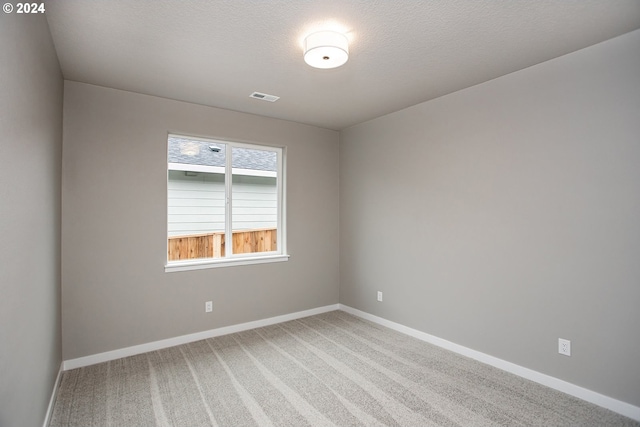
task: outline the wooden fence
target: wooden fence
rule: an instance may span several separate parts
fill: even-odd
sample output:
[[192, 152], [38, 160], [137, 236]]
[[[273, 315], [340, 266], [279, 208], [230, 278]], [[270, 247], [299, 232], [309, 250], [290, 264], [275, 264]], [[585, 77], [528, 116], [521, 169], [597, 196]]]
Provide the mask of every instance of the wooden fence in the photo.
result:
[[[168, 261], [191, 259], [206, 258], [217, 258], [225, 256], [225, 232], [215, 232], [213, 233], [170, 237], [168, 240]], [[253, 229], [233, 232], [233, 254], [275, 251], [277, 248], [277, 229]]]

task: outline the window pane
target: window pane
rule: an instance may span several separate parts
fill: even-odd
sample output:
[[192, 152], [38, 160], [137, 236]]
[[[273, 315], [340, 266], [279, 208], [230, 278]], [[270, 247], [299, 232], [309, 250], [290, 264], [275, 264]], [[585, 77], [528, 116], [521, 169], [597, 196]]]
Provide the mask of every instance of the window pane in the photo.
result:
[[219, 258], [225, 256], [225, 176], [226, 148], [225, 144], [169, 136], [168, 143], [168, 261], [208, 258]]
[[233, 147], [232, 152], [232, 217], [233, 253], [236, 254], [277, 251], [278, 198], [277, 155], [275, 151]]
[[168, 180], [167, 255], [168, 263], [176, 262], [177, 267], [192, 265], [176, 261], [203, 260], [229, 261], [210, 264], [223, 266], [253, 258], [263, 259], [260, 254], [281, 254], [286, 245], [285, 230], [283, 224], [284, 214], [282, 178], [283, 149], [274, 147], [266, 147], [233, 142], [203, 139], [176, 135], [168, 135]]

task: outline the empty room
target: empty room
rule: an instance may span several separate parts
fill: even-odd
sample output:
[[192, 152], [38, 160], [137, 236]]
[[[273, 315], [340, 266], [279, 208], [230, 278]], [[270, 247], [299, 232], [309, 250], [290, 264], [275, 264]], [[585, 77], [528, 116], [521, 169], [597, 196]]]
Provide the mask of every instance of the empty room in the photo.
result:
[[54, 0], [30, 3], [5, 0], [0, 18], [0, 236], [0, 427], [29, 426], [640, 426], [640, 0], [295, 1], [291, 0]]

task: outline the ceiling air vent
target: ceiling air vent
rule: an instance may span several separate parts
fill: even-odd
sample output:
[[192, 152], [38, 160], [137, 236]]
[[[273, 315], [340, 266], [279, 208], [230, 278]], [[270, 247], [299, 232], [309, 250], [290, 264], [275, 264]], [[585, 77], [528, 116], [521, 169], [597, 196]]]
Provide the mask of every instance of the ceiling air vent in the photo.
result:
[[274, 102], [280, 98], [278, 96], [266, 94], [258, 92], [254, 92], [249, 96], [252, 98], [263, 100], [271, 102]]

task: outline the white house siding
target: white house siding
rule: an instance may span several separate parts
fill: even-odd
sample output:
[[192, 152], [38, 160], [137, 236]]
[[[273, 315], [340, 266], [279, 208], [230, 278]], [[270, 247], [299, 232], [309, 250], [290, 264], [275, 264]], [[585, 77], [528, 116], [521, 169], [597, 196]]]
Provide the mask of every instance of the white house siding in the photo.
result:
[[[168, 188], [168, 237], [210, 233], [216, 231], [223, 231], [225, 226], [224, 214], [225, 208], [225, 198], [224, 175], [200, 172], [195, 176], [186, 176], [184, 171], [169, 171]], [[277, 191], [276, 178], [233, 175], [233, 208], [232, 217], [234, 230], [265, 228], [275, 228], [277, 223]]]
[[241, 230], [267, 228], [276, 228], [277, 224], [277, 185], [275, 177], [261, 177], [241, 175], [233, 175], [232, 196], [233, 203], [232, 208], [232, 226], [233, 230]]

